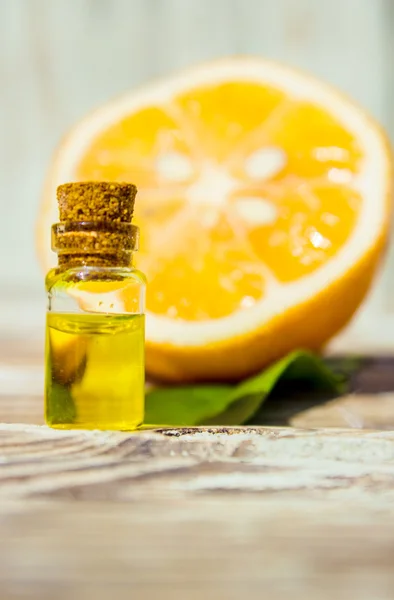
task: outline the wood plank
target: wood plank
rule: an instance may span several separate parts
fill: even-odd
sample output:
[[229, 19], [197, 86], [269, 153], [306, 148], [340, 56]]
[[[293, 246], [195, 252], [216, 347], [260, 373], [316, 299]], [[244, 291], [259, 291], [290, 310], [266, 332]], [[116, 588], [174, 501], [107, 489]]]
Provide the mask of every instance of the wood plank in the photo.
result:
[[[322, 402], [304, 395], [267, 404], [267, 422], [294, 423], [297, 427], [182, 428], [130, 433], [110, 432], [58, 431], [30, 423], [42, 423], [41, 360], [27, 345], [23, 353], [18, 343], [1, 352], [0, 422], [0, 451], [0, 598], [101, 600], [115, 594], [119, 598], [198, 598], [217, 599], [261, 598], [262, 590], [272, 599], [346, 599], [351, 595], [363, 600], [387, 600], [394, 595], [394, 509], [394, 432], [385, 430], [394, 423], [394, 374], [392, 359], [371, 360], [353, 380], [353, 389], [363, 393]], [[301, 429], [325, 424], [336, 428]], [[368, 431], [371, 426], [379, 427], [382, 431]], [[350, 424], [354, 429], [337, 427]]]
[[394, 511], [394, 433], [339, 430], [302, 431], [283, 428], [208, 428], [135, 433], [59, 432], [37, 427], [3, 425], [0, 429], [0, 586], [2, 598], [78, 599], [108, 598], [110, 594], [122, 598], [206, 598], [211, 599], [261, 598], [262, 592], [272, 599], [336, 598], [389, 599], [394, 592]]
[[345, 512], [336, 504], [327, 504], [321, 512], [314, 510], [313, 503], [301, 505], [297, 502], [279, 502], [255, 496], [230, 496], [225, 497], [188, 499], [181, 502], [166, 499], [160, 502], [148, 498], [137, 504], [76, 503], [71, 499], [56, 503], [32, 502], [27, 507], [18, 502], [10, 508], [6, 504], [7, 516], [1, 527], [2, 540], [8, 545], [0, 550], [0, 585], [3, 598], [65, 599], [84, 600], [111, 598], [172, 599], [238, 600], [242, 598], [305, 599], [347, 600], [350, 596], [362, 600], [390, 600], [393, 593], [393, 521], [387, 514], [369, 513], [358, 508]]
[[287, 492], [294, 498], [326, 498], [328, 494], [334, 499], [351, 502], [356, 498], [367, 503], [376, 501], [374, 485], [377, 481], [380, 490], [385, 490], [385, 494], [379, 499], [383, 507], [394, 501], [394, 433], [337, 429], [323, 429], [309, 430], [282, 428], [185, 428], [127, 433], [114, 432], [56, 431], [44, 427], [21, 425], [0, 425], [0, 499], [67, 498], [72, 497], [85, 500], [130, 501], [158, 495], [166, 488], [175, 497], [224, 491], [261, 492], [282, 495]]
[[272, 599], [343, 599], [388, 600], [394, 596], [394, 510], [394, 432], [394, 378], [393, 359], [369, 360], [352, 380], [352, 395], [328, 400], [302, 394], [292, 398], [280, 398], [266, 404], [266, 423], [290, 423], [296, 427], [224, 427], [169, 429], [131, 433], [86, 431], [56, 431], [36, 424], [42, 422], [42, 359], [31, 346], [16, 343], [0, 347], [0, 593], [1, 598], [101, 600], [115, 594], [117, 598], [214, 599], [261, 598], [262, 590]]

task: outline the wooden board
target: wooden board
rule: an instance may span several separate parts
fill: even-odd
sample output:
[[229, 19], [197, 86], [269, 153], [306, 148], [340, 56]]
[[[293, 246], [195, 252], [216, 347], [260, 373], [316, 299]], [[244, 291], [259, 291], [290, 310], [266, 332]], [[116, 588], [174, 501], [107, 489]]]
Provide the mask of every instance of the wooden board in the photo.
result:
[[[16, 356], [10, 346], [0, 352], [0, 599], [12, 598], [98, 600], [109, 598], [233, 600], [238, 598], [303, 599], [388, 599], [394, 596], [394, 436], [394, 378], [393, 359], [371, 360], [353, 381], [352, 393], [345, 398], [325, 400], [303, 396], [266, 405], [267, 427], [169, 429], [128, 434], [113, 432], [59, 432], [48, 429], [42, 424], [41, 364], [34, 353], [18, 351]], [[285, 423], [295, 427], [276, 426]]]
[[230, 428], [175, 430], [129, 434], [88, 432], [55, 432], [39, 426], [3, 425], [0, 429], [0, 485], [1, 517], [0, 582], [1, 598], [79, 599], [122, 598], [225, 598], [350, 598], [372, 599], [391, 598], [394, 591], [394, 433], [339, 430], [299, 430], [284, 428]]

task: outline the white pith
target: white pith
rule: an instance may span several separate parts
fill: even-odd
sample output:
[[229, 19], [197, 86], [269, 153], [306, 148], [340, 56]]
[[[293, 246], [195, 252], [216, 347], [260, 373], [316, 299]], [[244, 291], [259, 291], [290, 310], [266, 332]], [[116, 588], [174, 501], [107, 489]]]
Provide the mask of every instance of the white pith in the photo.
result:
[[[262, 300], [250, 307], [219, 319], [194, 322], [168, 318], [147, 312], [146, 339], [153, 343], [168, 343], [175, 346], [193, 347], [236, 337], [253, 331], [279, 314], [317, 294], [347, 272], [349, 267], [368, 251], [382, 231], [386, 216], [385, 204], [388, 166], [386, 152], [381, 138], [366, 116], [351, 103], [330, 88], [306, 76], [260, 59], [230, 59], [201, 67], [126, 96], [103, 107], [90, 115], [73, 130], [62, 147], [60, 160], [56, 162], [53, 173], [51, 194], [55, 195], [56, 186], [61, 183], [75, 180], [75, 169], [91, 142], [104, 128], [117, 121], [120, 114], [128, 114], [147, 105], [168, 103], [175, 96], [195, 86], [213, 84], [231, 80], [264, 82], [284, 91], [291, 97], [305, 100], [324, 106], [358, 139], [365, 157], [363, 168], [352, 185], [363, 194], [363, 207], [353, 234], [333, 258], [312, 273], [290, 283], [275, 285]], [[177, 169], [176, 173], [187, 172], [187, 165], [173, 157], [173, 162], [162, 167]], [[53, 214], [49, 215], [51, 222], [55, 222], [57, 218], [55, 202], [53, 205]], [[199, 188], [192, 193], [192, 200], [199, 202]], [[249, 168], [258, 169], [259, 156]], [[277, 164], [273, 158], [271, 169]], [[224, 178], [219, 185], [227, 185]], [[45, 242], [50, 245], [49, 237]]]

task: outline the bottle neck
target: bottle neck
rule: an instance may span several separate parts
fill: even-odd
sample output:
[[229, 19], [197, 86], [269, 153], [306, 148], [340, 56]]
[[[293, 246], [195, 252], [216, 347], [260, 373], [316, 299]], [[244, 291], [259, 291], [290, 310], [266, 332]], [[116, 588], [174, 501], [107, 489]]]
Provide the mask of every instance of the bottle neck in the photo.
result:
[[93, 222], [62, 222], [52, 226], [52, 250], [58, 254], [58, 265], [61, 270], [83, 266], [110, 267], [128, 267], [132, 265], [133, 253], [138, 250], [139, 234], [139, 228], [129, 223], [100, 221]]

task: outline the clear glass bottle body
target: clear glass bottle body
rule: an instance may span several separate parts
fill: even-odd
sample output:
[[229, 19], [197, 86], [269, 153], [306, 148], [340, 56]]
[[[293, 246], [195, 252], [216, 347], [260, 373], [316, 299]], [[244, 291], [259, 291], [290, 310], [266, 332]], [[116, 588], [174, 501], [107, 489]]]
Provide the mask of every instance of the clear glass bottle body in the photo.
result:
[[45, 417], [48, 425], [55, 428], [72, 429], [133, 430], [143, 422], [144, 412], [144, 343], [145, 279], [142, 273], [131, 267], [120, 267], [81, 266], [66, 270], [54, 269], [47, 275], [46, 282], [48, 305], [46, 335], [46, 350]]

